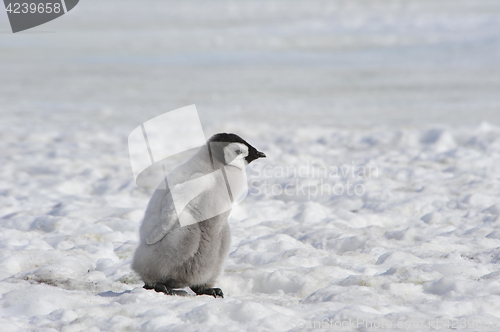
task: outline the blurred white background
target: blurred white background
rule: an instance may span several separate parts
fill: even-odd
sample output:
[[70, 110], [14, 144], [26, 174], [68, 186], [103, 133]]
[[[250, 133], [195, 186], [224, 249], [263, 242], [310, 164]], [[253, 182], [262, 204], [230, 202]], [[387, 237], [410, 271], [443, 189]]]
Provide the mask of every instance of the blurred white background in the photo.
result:
[[196, 104], [204, 125], [233, 121], [279, 124], [295, 123], [346, 126], [450, 124], [500, 123], [500, 2], [496, 0], [320, 1], [127, 1], [106, 1], [82, 0], [70, 13], [50, 23], [12, 35], [5, 11], [0, 10], [0, 110], [3, 121], [24, 121], [28, 118], [36, 123], [112, 123], [125, 122], [128, 130], [156, 115], [190, 104]]

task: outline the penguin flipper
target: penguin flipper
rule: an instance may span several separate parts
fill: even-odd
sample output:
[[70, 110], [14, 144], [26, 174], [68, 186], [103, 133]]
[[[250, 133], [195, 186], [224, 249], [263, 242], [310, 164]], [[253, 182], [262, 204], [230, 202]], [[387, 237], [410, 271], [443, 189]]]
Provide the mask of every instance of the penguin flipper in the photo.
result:
[[150, 245], [154, 244], [162, 240], [169, 232], [172, 228], [171, 225], [173, 224], [168, 224], [162, 223], [156, 227], [146, 240], [146, 244]]
[[[166, 190], [163, 197], [160, 202], [161, 208], [160, 220], [158, 224], [146, 239], [146, 243], [150, 245], [154, 244], [162, 240], [175, 226], [179, 227], [180, 225], [178, 211], [184, 211], [187, 205], [190, 205], [195, 199], [199, 197], [202, 192], [209, 190], [209, 188], [214, 186], [216, 180], [212, 174], [202, 176], [202, 173], [194, 173], [186, 182], [175, 185]], [[196, 215], [194, 222], [198, 222], [202, 220]], [[187, 224], [193, 223], [192, 221]]]
[[167, 191], [161, 201], [161, 206], [160, 221], [147, 238], [145, 242], [149, 245], [154, 244], [162, 240], [174, 227], [178, 222], [177, 214], [172, 199], [170, 191]]

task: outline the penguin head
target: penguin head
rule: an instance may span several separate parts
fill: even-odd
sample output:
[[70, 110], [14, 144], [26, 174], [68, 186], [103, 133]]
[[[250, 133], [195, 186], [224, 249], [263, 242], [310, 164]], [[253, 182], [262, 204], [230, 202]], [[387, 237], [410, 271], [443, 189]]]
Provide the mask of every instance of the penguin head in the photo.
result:
[[264, 153], [259, 151], [236, 134], [228, 133], [219, 133], [211, 137], [208, 142], [213, 155], [217, 160], [225, 165], [231, 165], [243, 169], [255, 159], [267, 157]]

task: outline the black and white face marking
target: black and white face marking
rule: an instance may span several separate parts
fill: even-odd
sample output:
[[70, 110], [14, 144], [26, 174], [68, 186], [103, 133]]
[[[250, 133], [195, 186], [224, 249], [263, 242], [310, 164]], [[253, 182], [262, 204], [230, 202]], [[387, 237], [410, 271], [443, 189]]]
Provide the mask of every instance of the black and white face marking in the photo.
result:
[[238, 135], [225, 133], [220, 133], [211, 137], [208, 142], [211, 147], [212, 154], [221, 162], [227, 165], [232, 165], [242, 169], [254, 160], [260, 158], [266, 157], [266, 155], [256, 149], [240, 137]]
[[248, 164], [247, 160], [245, 159], [248, 155], [248, 147], [241, 143], [229, 143], [224, 149], [224, 156], [225, 164], [235, 166], [242, 169], [245, 168]]

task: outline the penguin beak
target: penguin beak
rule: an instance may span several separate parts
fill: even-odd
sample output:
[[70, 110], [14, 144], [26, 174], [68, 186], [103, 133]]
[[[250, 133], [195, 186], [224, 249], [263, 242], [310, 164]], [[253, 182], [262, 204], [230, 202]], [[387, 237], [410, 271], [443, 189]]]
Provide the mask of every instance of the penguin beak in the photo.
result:
[[255, 149], [255, 153], [254, 151], [250, 152], [252, 153], [247, 157], [244, 159], [248, 162], [246, 163], [250, 163], [255, 160], [259, 158], [265, 158], [266, 156], [263, 152], [257, 151]]

